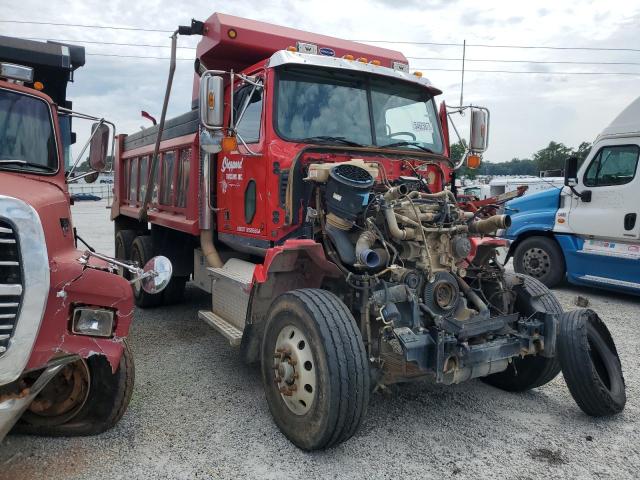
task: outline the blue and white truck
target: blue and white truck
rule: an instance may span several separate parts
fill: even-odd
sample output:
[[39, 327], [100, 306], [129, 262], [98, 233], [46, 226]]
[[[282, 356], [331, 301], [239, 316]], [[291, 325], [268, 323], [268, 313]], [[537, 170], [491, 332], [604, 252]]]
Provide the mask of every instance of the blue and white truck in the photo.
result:
[[550, 288], [565, 279], [574, 284], [593, 286], [640, 295], [640, 176], [637, 171], [640, 153], [640, 97], [629, 105], [596, 139], [588, 156], [579, 169], [576, 158], [568, 159], [565, 170], [565, 187], [553, 188], [508, 202], [504, 209], [511, 215], [512, 225], [502, 234], [511, 241], [507, 258], [513, 258], [515, 272], [532, 275]]

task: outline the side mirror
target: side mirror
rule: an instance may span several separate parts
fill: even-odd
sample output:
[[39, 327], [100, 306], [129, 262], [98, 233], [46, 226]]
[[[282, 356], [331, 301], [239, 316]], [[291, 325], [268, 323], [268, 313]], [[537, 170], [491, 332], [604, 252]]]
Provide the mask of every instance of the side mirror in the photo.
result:
[[172, 275], [172, 265], [169, 259], [163, 256], [157, 256], [152, 258], [145, 264], [139, 277], [132, 280], [139, 281], [141, 286], [144, 291], [150, 294], [156, 294], [164, 290], [169, 283]]
[[207, 128], [214, 129], [222, 127], [223, 123], [223, 110], [224, 102], [223, 98], [224, 92], [224, 82], [222, 76], [213, 76], [205, 74], [201, 79], [199, 96], [200, 118], [201, 123]]
[[90, 142], [89, 161], [90, 167], [94, 170], [100, 172], [106, 169], [107, 150], [109, 141], [109, 127], [103, 123], [96, 123], [92, 125], [92, 137]]
[[469, 150], [474, 153], [481, 154], [487, 150], [489, 141], [489, 114], [487, 109], [474, 107], [471, 108], [470, 121], [470, 133]]
[[574, 186], [578, 183], [577, 179], [578, 161], [578, 157], [573, 156], [566, 159], [565, 163], [564, 174], [564, 186]]

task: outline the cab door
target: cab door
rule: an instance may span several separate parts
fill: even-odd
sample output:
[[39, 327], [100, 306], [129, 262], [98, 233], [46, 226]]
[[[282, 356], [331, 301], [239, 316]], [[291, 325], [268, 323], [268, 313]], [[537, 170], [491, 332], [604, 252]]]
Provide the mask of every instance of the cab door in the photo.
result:
[[263, 88], [254, 89], [252, 84], [238, 86], [234, 92], [234, 119], [238, 119], [244, 108], [244, 113], [236, 125], [238, 148], [233, 151], [222, 151], [217, 155], [216, 194], [218, 234], [228, 241], [241, 243], [246, 246], [264, 248], [268, 237], [267, 232], [265, 190], [267, 173], [263, 156], [264, 141]]
[[577, 191], [591, 191], [591, 200], [587, 202], [575, 196], [571, 198], [571, 206], [568, 218], [569, 227], [574, 233], [584, 237], [609, 241], [632, 242], [640, 238], [640, 179], [637, 172], [640, 153], [640, 148], [637, 139], [615, 139], [601, 146], [595, 145], [596, 150], [587, 159], [579, 174]]

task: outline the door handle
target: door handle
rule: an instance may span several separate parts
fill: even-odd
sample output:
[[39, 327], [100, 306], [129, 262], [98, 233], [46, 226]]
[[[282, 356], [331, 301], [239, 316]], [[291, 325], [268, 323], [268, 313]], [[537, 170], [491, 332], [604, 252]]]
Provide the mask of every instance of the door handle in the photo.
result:
[[629, 213], [625, 215], [624, 220], [624, 227], [626, 231], [630, 231], [631, 230], [635, 227], [637, 215], [636, 213]]

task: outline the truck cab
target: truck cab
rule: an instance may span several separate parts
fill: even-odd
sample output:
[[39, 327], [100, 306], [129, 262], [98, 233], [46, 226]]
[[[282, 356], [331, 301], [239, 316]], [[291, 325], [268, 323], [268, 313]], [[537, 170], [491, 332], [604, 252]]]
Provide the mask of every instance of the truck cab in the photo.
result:
[[[67, 184], [84, 176], [73, 176], [73, 166], [65, 167], [75, 135], [72, 130], [72, 121], [95, 120], [93, 133], [82, 152], [88, 147], [92, 165], [104, 168], [110, 131], [104, 120], [74, 111], [65, 91], [76, 69], [85, 64], [84, 48], [65, 44], [37, 42], [0, 36], [0, 442], [17, 421], [16, 430], [27, 433], [53, 435], [82, 435], [98, 433], [114, 425], [124, 413], [132, 393], [134, 373], [132, 354], [125, 340], [133, 317], [133, 298], [130, 284], [118, 275], [111, 260], [79, 244], [70, 209], [70, 197]], [[98, 175], [93, 170], [86, 177]]]
[[509, 202], [506, 207], [511, 214], [512, 224], [504, 235], [513, 242], [510, 249], [516, 271], [535, 276], [548, 286], [553, 286], [566, 278], [570, 283], [597, 287], [634, 294], [640, 294], [640, 224], [637, 219], [640, 214], [640, 180], [637, 170], [640, 152], [640, 97], [630, 104], [596, 139], [591, 150], [578, 170], [576, 159], [570, 159], [565, 170], [565, 187], [554, 188]]

